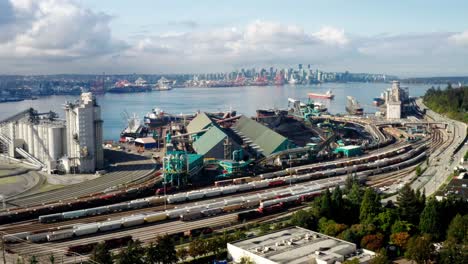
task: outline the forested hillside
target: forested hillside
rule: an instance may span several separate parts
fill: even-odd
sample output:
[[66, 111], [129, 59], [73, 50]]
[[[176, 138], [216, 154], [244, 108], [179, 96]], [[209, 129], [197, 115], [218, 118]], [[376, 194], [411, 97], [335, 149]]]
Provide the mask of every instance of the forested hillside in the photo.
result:
[[464, 122], [468, 122], [468, 87], [452, 88], [450, 84], [446, 89], [442, 90], [438, 87], [437, 89], [433, 87], [427, 91], [424, 97], [424, 102], [428, 107], [437, 112], [446, 115], [450, 118], [459, 120]]

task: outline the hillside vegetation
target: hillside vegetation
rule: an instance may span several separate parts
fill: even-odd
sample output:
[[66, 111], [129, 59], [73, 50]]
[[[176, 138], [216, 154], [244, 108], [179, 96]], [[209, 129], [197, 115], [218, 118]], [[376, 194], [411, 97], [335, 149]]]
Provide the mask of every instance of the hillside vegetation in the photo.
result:
[[426, 93], [423, 98], [426, 105], [433, 110], [441, 114], [444, 114], [450, 118], [458, 120], [463, 122], [468, 123], [468, 87], [453, 88], [449, 84], [446, 89], [442, 90], [438, 88], [431, 87]]

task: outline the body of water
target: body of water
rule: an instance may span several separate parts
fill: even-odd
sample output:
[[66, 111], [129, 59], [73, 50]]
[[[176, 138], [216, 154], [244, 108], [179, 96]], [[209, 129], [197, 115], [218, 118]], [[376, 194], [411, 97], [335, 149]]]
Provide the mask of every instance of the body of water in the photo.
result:
[[[376, 108], [372, 106], [373, 98], [378, 97], [385, 90], [391, 87], [391, 84], [381, 83], [325, 83], [327, 84], [316, 85], [241, 87], [209, 88], [178, 88], [168, 91], [126, 94], [106, 94], [97, 96], [98, 103], [101, 107], [104, 124], [104, 139], [118, 139], [120, 133], [126, 124], [121, 114], [126, 110], [131, 116], [134, 112], [143, 120], [143, 116], [154, 108], [159, 108], [169, 113], [176, 114], [182, 113], [189, 114], [198, 111], [225, 111], [231, 108], [239, 113], [251, 116], [255, 115], [256, 108], [288, 108], [288, 98], [298, 99], [302, 101], [307, 101], [307, 92], [325, 93], [329, 89], [335, 94], [334, 100], [326, 100], [322, 101], [327, 107], [331, 114], [345, 113], [346, 96], [350, 95], [355, 97], [361, 104], [367, 112], [376, 112]], [[50, 96], [48, 97], [40, 97], [36, 100], [28, 100], [19, 102], [5, 103], [0, 104], [0, 120], [28, 108], [32, 107], [42, 112], [53, 111], [57, 112], [60, 117], [64, 117], [63, 104], [67, 101], [75, 101], [80, 96]], [[431, 85], [408, 85], [410, 96], [422, 96]]]

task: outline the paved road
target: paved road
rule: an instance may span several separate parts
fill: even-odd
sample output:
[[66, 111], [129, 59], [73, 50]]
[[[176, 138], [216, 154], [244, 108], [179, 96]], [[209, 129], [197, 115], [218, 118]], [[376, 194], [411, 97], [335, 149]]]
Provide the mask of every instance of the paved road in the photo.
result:
[[[430, 153], [429, 166], [427, 167], [425, 162], [420, 166], [423, 168], [427, 168], [425, 172], [412, 183], [412, 188], [417, 189], [424, 190], [427, 196], [428, 195], [434, 194], [448, 178], [452, 172], [454, 167], [457, 165], [468, 149], [468, 145], [464, 145], [455, 155], [454, 152], [459, 145], [463, 143], [467, 133], [467, 124], [458, 121], [452, 120], [440, 115], [429, 109], [423, 104], [421, 99], [417, 99], [416, 103], [421, 110], [426, 110], [426, 115], [435, 121], [448, 123], [447, 132], [444, 137], [444, 145], [432, 153]], [[413, 172], [402, 179], [402, 183], [391, 186], [389, 192], [395, 193], [400, 188], [401, 188], [404, 182], [410, 182], [413, 177], [415, 177], [415, 173]], [[384, 203], [388, 200], [396, 201], [396, 195], [395, 195], [383, 200]]]
[[416, 101], [416, 102], [421, 110], [426, 110], [426, 115], [437, 121], [445, 122], [448, 123], [447, 132], [449, 136], [448, 141], [454, 140], [451, 144], [440, 149], [431, 155], [428, 168], [422, 176], [426, 180], [416, 181], [413, 184], [413, 188], [420, 188], [425, 190], [427, 195], [430, 195], [436, 192], [440, 186], [444, 183], [453, 171], [453, 167], [459, 164], [461, 159], [468, 149], [468, 145], [464, 145], [456, 154], [454, 152], [458, 146], [464, 142], [467, 134], [467, 124], [457, 121], [449, 119], [429, 109], [423, 104], [421, 99]]

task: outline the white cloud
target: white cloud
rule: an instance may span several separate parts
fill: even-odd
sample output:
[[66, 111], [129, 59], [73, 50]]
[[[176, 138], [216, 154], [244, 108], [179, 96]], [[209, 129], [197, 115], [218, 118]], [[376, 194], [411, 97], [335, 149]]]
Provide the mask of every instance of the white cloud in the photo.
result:
[[111, 35], [111, 30], [109, 26], [110, 17], [106, 14], [94, 12], [68, 0], [0, 0], [0, 6], [10, 7], [7, 11], [3, 10], [8, 15], [14, 18], [14, 23], [3, 23], [0, 30], [9, 33], [9, 37], [0, 39], [1, 54], [12, 59], [17, 58], [52, 60], [58, 60], [75, 59], [90, 56], [106, 54], [125, 47], [123, 42], [114, 39]]
[[[225, 71], [240, 67], [280, 65], [290, 65], [300, 63], [308, 63], [327, 70], [345, 70], [367, 72], [381, 72], [406, 75], [417, 74], [467, 74], [465, 58], [468, 54], [468, 31], [368, 36], [350, 35], [344, 29], [331, 26], [325, 26], [315, 31], [307, 30], [298, 25], [259, 20], [254, 20], [244, 26], [214, 28], [204, 29], [194, 20], [170, 22], [169, 25], [182, 25], [187, 28], [188, 32], [172, 31], [155, 35], [151, 33], [151, 28], [145, 29], [145, 33], [132, 37], [115, 38], [110, 26], [111, 16], [85, 8], [73, 0], [0, 0], [0, 73], [52, 73], [75, 72], [79, 73], [116, 72], [120, 73], [136, 72], [153, 73]], [[450, 63], [450, 68], [441, 64]]]
[[344, 45], [348, 44], [349, 40], [346, 36], [343, 29], [337, 29], [333, 27], [327, 26], [322, 28], [319, 32], [314, 33], [313, 35], [322, 41], [329, 44]]
[[449, 37], [449, 40], [454, 42], [456, 44], [464, 46], [462, 45], [464, 45], [468, 46], [468, 30], [466, 31], [454, 34]]

